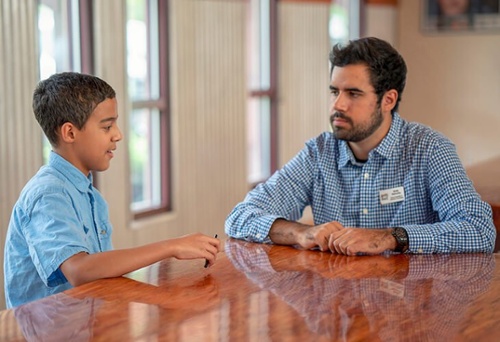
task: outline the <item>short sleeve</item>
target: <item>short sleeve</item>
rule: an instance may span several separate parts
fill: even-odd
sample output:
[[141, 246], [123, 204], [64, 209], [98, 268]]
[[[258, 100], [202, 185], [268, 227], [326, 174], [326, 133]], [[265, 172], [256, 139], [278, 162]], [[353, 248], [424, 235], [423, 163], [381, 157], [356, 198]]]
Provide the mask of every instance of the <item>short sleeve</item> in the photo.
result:
[[48, 192], [37, 198], [31, 207], [33, 209], [28, 214], [28, 220], [22, 229], [29, 249], [30, 256], [38, 273], [47, 286], [55, 286], [66, 282], [63, 273], [57, 271], [62, 263], [70, 257], [81, 252], [90, 252], [88, 246], [88, 232], [91, 227], [85, 227], [73, 206], [70, 196], [65, 193]]

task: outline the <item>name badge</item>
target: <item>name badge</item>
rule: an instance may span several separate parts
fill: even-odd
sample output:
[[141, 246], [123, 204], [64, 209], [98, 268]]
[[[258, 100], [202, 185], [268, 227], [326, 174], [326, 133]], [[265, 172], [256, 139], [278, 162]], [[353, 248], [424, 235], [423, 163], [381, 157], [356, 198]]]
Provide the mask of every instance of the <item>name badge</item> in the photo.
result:
[[385, 190], [381, 190], [379, 194], [380, 199], [380, 203], [383, 205], [397, 202], [404, 201], [405, 197], [404, 188], [402, 187], [398, 187], [394, 188]]
[[388, 280], [389, 279], [381, 279], [380, 282], [380, 290], [399, 298], [404, 298], [405, 288], [405, 286], [396, 282]]

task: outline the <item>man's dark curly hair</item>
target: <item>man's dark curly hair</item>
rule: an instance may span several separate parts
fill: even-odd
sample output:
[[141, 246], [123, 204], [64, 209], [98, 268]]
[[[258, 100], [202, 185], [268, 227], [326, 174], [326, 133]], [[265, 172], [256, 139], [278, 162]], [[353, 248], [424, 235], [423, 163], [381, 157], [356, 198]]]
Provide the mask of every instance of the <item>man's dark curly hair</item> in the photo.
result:
[[370, 81], [375, 90], [379, 105], [383, 96], [388, 90], [395, 89], [398, 93], [398, 98], [392, 112], [397, 111], [406, 82], [407, 68], [404, 60], [400, 54], [388, 43], [380, 39], [372, 37], [368, 37], [349, 41], [348, 45], [337, 44], [333, 47], [329, 57], [331, 65], [330, 74], [333, 72], [334, 67], [343, 67], [348, 65], [361, 64], [367, 66], [370, 74]]
[[72, 72], [62, 72], [51, 76], [47, 79], [40, 82], [37, 86], [34, 92], [32, 105], [35, 116], [38, 122], [52, 146], [58, 147], [58, 128], [67, 122], [74, 124], [78, 129], [82, 129], [85, 124], [98, 104], [107, 99], [112, 99], [116, 96], [113, 88], [103, 80], [95, 76]]

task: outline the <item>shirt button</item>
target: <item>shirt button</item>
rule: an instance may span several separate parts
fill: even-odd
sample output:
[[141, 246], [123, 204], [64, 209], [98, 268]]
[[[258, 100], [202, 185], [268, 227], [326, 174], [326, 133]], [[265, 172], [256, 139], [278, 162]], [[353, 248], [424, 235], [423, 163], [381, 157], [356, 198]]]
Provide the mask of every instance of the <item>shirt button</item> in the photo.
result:
[[101, 235], [105, 235], [106, 233], [106, 232], [103, 228], [101, 231]]
[[260, 238], [261, 236], [260, 232], [259, 234], [258, 232], [256, 235], [257, 238]]
[[368, 214], [368, 209], [364, 208], [363, 210], [363, 214]]
[[364, 179], [368, 179], [369, 177], [369, 173], [364, 173]]

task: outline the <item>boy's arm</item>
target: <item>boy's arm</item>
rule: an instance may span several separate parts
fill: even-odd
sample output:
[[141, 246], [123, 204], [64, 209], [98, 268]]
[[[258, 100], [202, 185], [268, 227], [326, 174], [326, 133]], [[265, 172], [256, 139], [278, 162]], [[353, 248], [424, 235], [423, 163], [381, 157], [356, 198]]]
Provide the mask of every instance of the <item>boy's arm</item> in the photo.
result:
[[178, 259], [193, 259], [202, 258], [208, 260], [209, 265], [213, 265], [216, 259], [216, 255], [220, 250], [220, 243], [218, 239], [198, 233], [181, 237], [157, 242], [138, 247], [126, 249], [108, 251], [93, 254], [89, 254], [82, 252], [74, 255], [67, 259], [61, 264], [60, 269], [71, 285], [76, 286], [102, 278], [117, 277], [130, 272], [170, 257], [174, 257]]

